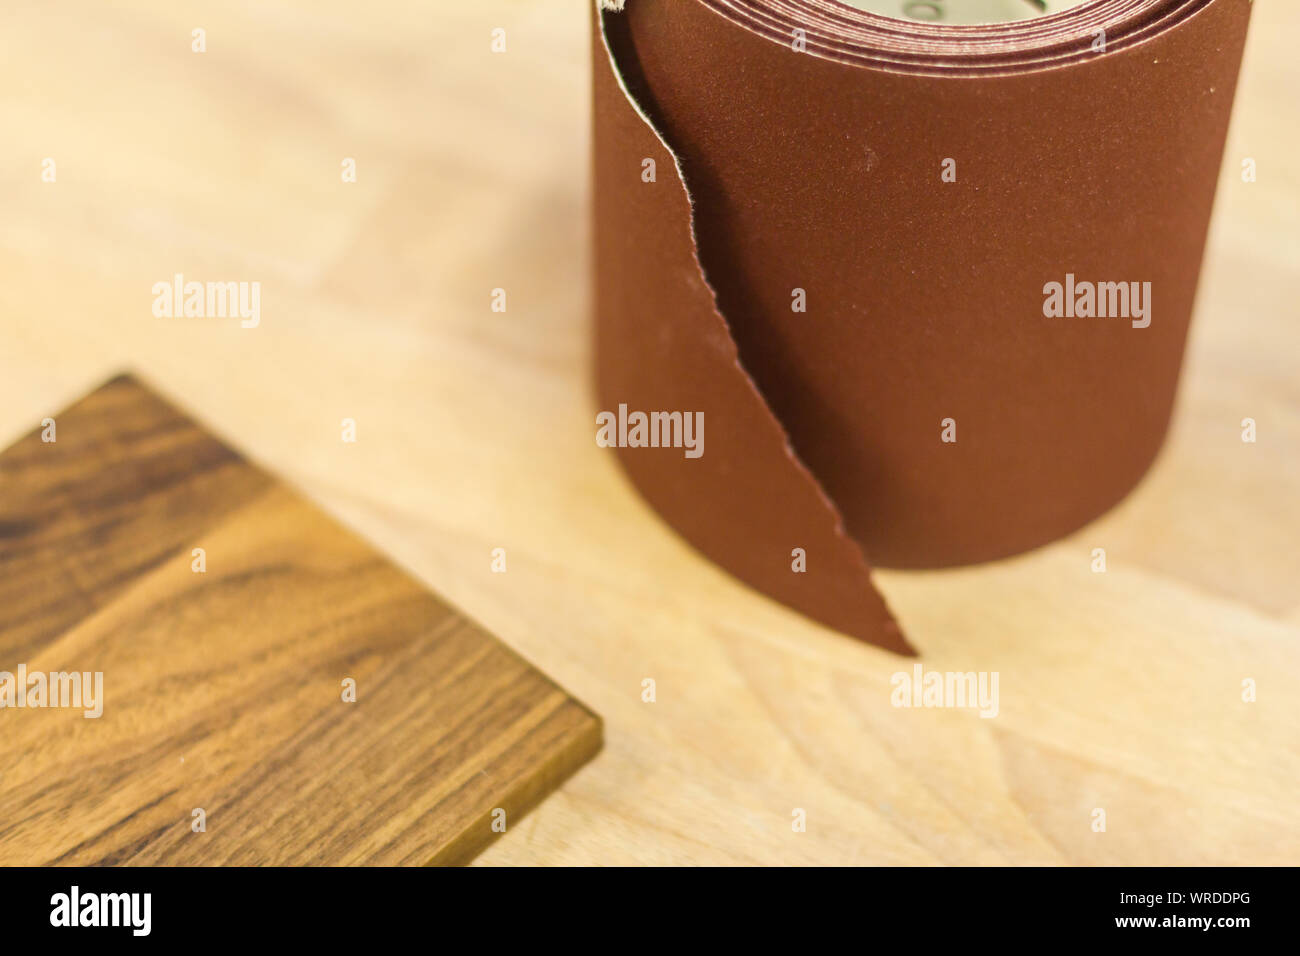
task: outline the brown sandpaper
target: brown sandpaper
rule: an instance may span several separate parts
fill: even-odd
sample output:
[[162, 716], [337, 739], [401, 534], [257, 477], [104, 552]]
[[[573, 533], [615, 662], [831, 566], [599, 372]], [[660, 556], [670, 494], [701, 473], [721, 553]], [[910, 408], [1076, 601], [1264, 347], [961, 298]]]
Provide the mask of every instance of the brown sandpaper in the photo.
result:
[[[1161, 446], [1171, 412], [1249, 14], [1249, 0], [1102, 0], [1039, 19], [966, 27], [904, 22], [825, 0], [609, 0], [593, 19], [597, 394], [602, 409], [703, 411], [705, 453], [693, 459], [672, 448], [619, 447], [619, 460], [642, 495], [692, 544], [747, 583], [831, 627], [894, 651], [912, 653], [870, 579], [870, 565], [926, 569], [990, 560], [1033, 548], [1079, 528], [1119, 501], [1144, 474]], [[1047, 283], [1064, 283], [1149, 283], [1145, 316], [1046, 316]]]

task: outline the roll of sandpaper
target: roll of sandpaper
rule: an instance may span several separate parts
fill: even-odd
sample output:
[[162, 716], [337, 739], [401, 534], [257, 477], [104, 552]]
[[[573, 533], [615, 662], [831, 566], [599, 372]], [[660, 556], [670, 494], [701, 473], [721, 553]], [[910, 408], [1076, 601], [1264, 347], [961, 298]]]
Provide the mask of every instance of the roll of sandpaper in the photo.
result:
[[870, 567], [931, 568], [985, 561], [1028, 550], [1077, 529], [1119, 501], [1142, 477], [1159, 449], [1170, 417], [1249, 15], [1250, 0], [790, 0], [598, 0], [594, 23], [595, 320], [599, 442], [615, 446], [627, 474], [649, 503], [696, 548], [752, 586], [831, 627], [904, 654], [912, 651], [870, 579]]

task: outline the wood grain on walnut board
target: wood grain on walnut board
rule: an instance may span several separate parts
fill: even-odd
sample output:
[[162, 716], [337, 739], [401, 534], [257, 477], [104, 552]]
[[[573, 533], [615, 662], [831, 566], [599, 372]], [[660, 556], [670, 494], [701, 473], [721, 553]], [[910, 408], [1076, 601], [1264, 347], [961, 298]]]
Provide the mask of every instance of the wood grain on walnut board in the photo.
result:
[[[77, 709], [0, 709], [0, 863], [320, 864], [464, 862], [499, 834], [494, 811], [503, 810], [506, 829], [600, 747], [601, 721], [551, 681], [332, 520], [129, 377], [119, 377], [54, 418], [53, 432], [34, 432], [0, 456], [0, 670], [103, 673], [98, 718]], [[355, 681], [355, 701], [344, 700], [346, 679]], [[204, 811], [204, 828], [196, 833], [194, 809]]]
[[[1300, 96], [1300, 3], [1256, 2], [1172, 433], [1150, 475], [1120, 507], [1070, 538], [1012, 560], [946, 572], [880, 574], [879, 583], [929, 668], [1000, 671], [999, 717], [890, 707], [894, 657], [824, 630], [754, 594], [693, 553], [643, 503], [597, 446], [589, 378], [589, 40], [586, 0], [452, 3], [307, 1], [209, 5], [73, 1], [7, 10], [0, 70], [4, 207], [0, 232], [0, 442], [17, 437], [119, 367], [137, 368], [600, 712], [609, 735], [601, 755], [476, 860], [491, 863], [1010, 863], [1139, 864], [1300, 862], [1300, 595], [1300, 393], [1296, 385], [1300, 125], [1288, 121]], [[262, 321], [154, 318], [151, 286], [179, 272], [195, 279], [261, 281]], [[207, 28], [208, 53], [189, 52], [193, 27]], [[1259, 421], [1259, 442], [1240, 442], [1242, 418]], [[1108, 573], [1090, 572], [1092, 548], [1107, 548]], [[339, 443], [343, 417], [358, 421], [357, 443]], [[40, 181], [42, 157], [58, 161], [58, 183]], [[507, 30], [508, 53], [489, 52], [494, 27]], [[509, 573], [491, 573], [490, 553], [506, 548]], [[491, 289], [508, 290], [508, 312], [491, 312]], [[1258, 182], [1241, 182], [1243, 158], [1258, 161]], [[343, 158], [356, 159], [357, 182], [339, 181]], [[1258, 702], [1240, 701], [1244, 678], [1258, 681]], [[1092, 809], [1107, 809], [1107, 832], [1092, 832]], [[807, 810], [807, 832], [792, 831], [793, 808]], [[645, 679], [656, 680], [656, 702], [641, 700]]]

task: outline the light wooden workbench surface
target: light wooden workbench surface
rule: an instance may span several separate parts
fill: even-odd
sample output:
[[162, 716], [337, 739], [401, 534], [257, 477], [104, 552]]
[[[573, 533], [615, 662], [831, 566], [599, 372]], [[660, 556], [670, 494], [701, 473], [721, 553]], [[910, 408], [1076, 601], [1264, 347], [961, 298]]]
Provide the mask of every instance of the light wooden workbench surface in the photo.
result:
[[[233, 443], [306, 493], [497, 634], [606, 719], [606, 750], [480, 859], [487, 863], [1300, 863], [1300, 412], [1300, 248], [1299, 5], [1283, 0], [1256, 2], [1174, 430], [1151, 475], [1121, 507], [1076, 535], [1027, 556], [973, 569], [878, 576], [928, 668], [1000, 672], [1000, 715], [892, 708], [890, 675], [912, 664], [825, 630], [751, 592], [690, 551], [633, 493], [609, 453], [596, 447], [588, 365], [588, 35], [584, 0], [453, 3], [249, 2], [177, 5], [154, 2], [27, 4], [6, 12], [0, 36], [0, 442], [8, 443], [118, 370], [130, 366]], [[173, 277], [261, 282], [262, 321], [154, 318], [151, 285]], [[507, 29], [507, 53], [489, 53], [491, 28]], [[1107, 549], [1108, 573], [1090, 572], [1092, 548]], [[1257, 159], [1258, 182], [1240, 181], [1242, 157]], [[508, 572], [490, 572], [491, 549], [506, 548]], [[489, 310], [494, 287], [508, 289], [508, 312]], [[1240, 441], [1244, 417], [1258, 421], [1258, 443]], [[341, 442], [341, 419], [356, 419], [358, 441]], [[344, 158], [356, 158], [357, 183], [340, 182]], [[205, 28], [207, 53], [191, 52], [193, 28]], [[44, 158], [55, 159], [57, 182], [41, 182]], [[1257, 681], [1257, 702], [1241, 701], [1245, 678]], [[1093, 808], [1106, 810], [1106, 833], [1092, 831]], [[643, 679], [656, 680], [656, 702], [642, 702]], [[806, 833], [791, 828], [795, 808], [806, 810]]]

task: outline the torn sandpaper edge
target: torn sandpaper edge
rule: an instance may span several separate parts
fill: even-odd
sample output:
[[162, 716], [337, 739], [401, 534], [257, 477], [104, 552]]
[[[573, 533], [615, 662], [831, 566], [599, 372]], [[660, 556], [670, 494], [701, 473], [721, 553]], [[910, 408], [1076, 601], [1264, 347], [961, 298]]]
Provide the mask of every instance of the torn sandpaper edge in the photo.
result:
[[[619, 447], [620, 462], [637, 489], [664, 518], [700, 551], [745, 582], [823, 624], [867, 642], [904, 655], [915, 655], [871, 579], [870, 567], [861, 547], [847, 532], [839, 510], [795, 452], [786, 431], [746, 370], [698, 257], [692, 199], [678, 158], [630, 91], [609, 35], [608, 11], [622, 11], [624, 0], [596, 0], [593, 17], [595, 215], [597, 219], [596, 276], [597, 395], [604, 408], [701, 412], [708, 427], [707, 453], [697, 458]], [[640, 178], [646, 160], [675, 173], [680, 192], [668, 181], [649, 185]]]

